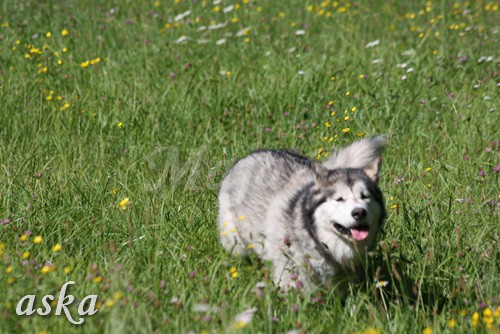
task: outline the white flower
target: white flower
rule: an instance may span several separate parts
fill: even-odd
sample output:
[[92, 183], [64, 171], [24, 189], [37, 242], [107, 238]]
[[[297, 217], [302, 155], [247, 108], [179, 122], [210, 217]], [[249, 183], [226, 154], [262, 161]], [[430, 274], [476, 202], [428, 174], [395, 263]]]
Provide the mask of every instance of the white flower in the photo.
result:
[[381, 280], [377, 280], [375, 283], [376, 288], [379, 288], [387, 286], [390, 283], [387, 281]]
[[266, 285], [266, 283], [264, 282], [257, 282], [256, 284], [256, 288], [264, 288]]
[[235, 327], [239, 329], [243, 328], [244, 327], [251, 321], [257, 309], [258, 308], [254, 307], [246, 310], [236, 316], [235, 321]]
[[489, 62], [493, 61], [493, 57], [491, 56], [485, 57], [487, 56], [482, 56], [478, 59], [478, 63], [485, 62], [483, 61], [488, 62]]
[[221, 45], [226, 43], [226, 39], [220, 39], [216, 41], [216, 45]]
[[209, 26], [208, 29], [209, 30], [214, 30], [222, 28], [226, 26], [227, 24], [227, 22], [223, 22], [225, 23], [220, 23], [213, 25]]
[[305, 35], [305, 30], [297, 30], [295, 33], [295, 35], [300, 36], [301, 35]]
[[415, 68], [411, 67], [407, 69], [407, 73], [410, 73], [414, 71], [414, 69]]
[[410, 50], [407, 50], [401, 53], [401, 55], [406, 56], [410, 56], [410, 57], [415, 55], [416, 53], [417, 52], [413, 49], [408, 49]]
[[296, 48], [295, 47], [291, 47], [288, 51], [290, 52], [288, 53], [292, 53], [296, 51]]
[[205, 304], [195, 304], [193, 307], [193, 312], [197, 312], [201, 313], [208, 312], [209, 310], [209, 305]]
[[376, 46], [380, 44], [380, 40], [378, 39], [376, 40], [375, 40], [366, 44], [365, 48], [371, 48]]
[[234, 5], [229, 5], [231, 6], [228, 6], [224, 8], [223, 7], [223, 12], [226, 13], [227, 13], [233, 10], [234, 9]]
[[213, 3], [214, 7], [216, 5], [220, 5], [218, 4], [222, 3], [222, 0], [214, 0]]
[[182, 44], [186, 43], [188, 39], [187, 36], [184, 35], [180, 37], [174, 42], [177, 44]]
[[249, 34], [247, 33], [251, 30], [250, 26], [249, 28], [245, 28], [240, 30], [236, 33], [236, 36], [239, 37], [246, 35], [244, 34]]
[[198, 39], [197, 42], [199, 44], [207, 44], [209, 41], [210, 40], [204, 39]]
[[174, 20], [177, 22], [183, 19], [191, 14], [191, 11], [189, 10], [187, 11], [186, 11], [182, 13], [175, 16]]
[[296, 73], [299, 75], [304, 75], [305, 73], [305, 71], [301, 70], [300, 70]]
[[178, 302], [179, 302], [179, 298], [175, 296], [174, 296], [170, 299], [170, 303], [174, 304]]
[[205, 26], [201, 26], [198, 28], [198, 32], [199, 30], [200, 32], [205, 30], [208, 28]]
[[404, 74], [401, 78], [402, 80], [406, 80], [407, 78], [406, 74], [405, 76]]
[[271, 55], [271, 51], [266, 51], [265, 54], [265, 56], [270, 56]]
[[407, 63], [401, 63], [403, 64], [398, 64], [397, 67], [402, 68], [403, 68], [403, 69], [407, 67]]
[[375, 59], [371, 62], [374, 64], [380, 63], [382, 60], [380, 59]]

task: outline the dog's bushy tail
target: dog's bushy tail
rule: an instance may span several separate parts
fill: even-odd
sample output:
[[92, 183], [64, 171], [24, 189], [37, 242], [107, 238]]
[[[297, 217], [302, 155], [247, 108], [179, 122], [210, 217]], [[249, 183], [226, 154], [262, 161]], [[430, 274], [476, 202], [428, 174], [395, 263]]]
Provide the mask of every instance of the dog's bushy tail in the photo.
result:
[[332, 155], [322, 164], [329, 169], [342, 168], [364, 168], [377, 159], [380, 159], [381, 154], [386, 144], [386, 140], [384, 136], [376, 136], [367, 138], [357, 141], [350, 145], [332, 153]]

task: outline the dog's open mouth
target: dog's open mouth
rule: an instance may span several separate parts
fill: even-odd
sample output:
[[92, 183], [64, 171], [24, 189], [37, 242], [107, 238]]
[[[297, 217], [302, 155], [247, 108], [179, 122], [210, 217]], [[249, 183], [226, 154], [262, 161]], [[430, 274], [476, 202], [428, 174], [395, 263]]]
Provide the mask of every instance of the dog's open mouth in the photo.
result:
[[366, 239], [369, 235], [369, 227], [365, 225], [359, 225], [351, 228], [347, 228], [335, 222], [334, 226], [337, 231], [341, 234], [357, 241], [362, 241]]

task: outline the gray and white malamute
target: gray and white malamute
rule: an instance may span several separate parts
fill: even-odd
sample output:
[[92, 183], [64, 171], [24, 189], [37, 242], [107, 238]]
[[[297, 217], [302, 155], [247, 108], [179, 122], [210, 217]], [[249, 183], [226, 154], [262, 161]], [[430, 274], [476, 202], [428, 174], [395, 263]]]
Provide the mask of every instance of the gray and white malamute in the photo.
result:
[[322, 164], [290, 152], [266, 150], [255, 151], [237, 162], [223, 180], [219, 194], [219, 214], [218, 218], [221, 242], [226, 250], [237, 256], [252, 252], [256, 253], [262, 260], [271, 262], [273, 266], [273, 281], [285, 291], [292, 287], [312, 289], [319, 284], [337, 284], [344, 281], [351, 281], [356, 277], [360, 261], [373, 245], [386, 215], [381, 192], [377, 186], [381, 161], [381, 153], [385, 144], [384, 137], [373, 137], [361, 140], [332, 154], [330, 158]]

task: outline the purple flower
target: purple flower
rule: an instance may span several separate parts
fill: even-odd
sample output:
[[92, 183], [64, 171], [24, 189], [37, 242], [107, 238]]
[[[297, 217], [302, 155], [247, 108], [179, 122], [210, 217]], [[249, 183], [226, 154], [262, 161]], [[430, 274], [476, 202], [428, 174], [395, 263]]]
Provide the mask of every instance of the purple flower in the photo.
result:
[[292, 305], [291, 307], [291, 311], [294, 312], [298, 311], [299, 307], [296, 305]]
[[421, 99], [420, 98], [419, 103], [423, 105], [426, 104], [427, 101], [425, 99]]
[[468, 57], [467, 57], [463, 56], [465, 57], [460, 57], [459, 60], [461, 63], [464, 63], [468, 61]]
[[272, 130], [268, 127], [266, 127], [265, 130], [265, 132], [269, 132]]
[[497, 165], [493, 167], [493, 172], [496, 173], [500, 172], [500, 165]]
[[41, 173], [37, 171], [36, 171], [33, 176], [37, 179], [40, 179], [41, 177]]
[[492, 150], [492, 148], [490, 147], [486, 147], [485, 150], [486, 153], [490, 153]]
[[172, 79], [176, 77], [176, 74], [174, 72], [170, 72], [169, 75], [170, 78]]
[[4, 225], [8, 224], [11, 220], [8, 218], [4, 218], [1, 222], [0, 220], [0, 225]]
[[197, 273], [196, 270], [194, 270], [189, 273], [189, 278], [193, 278], [196, 277]]
[[479, 176], [484, 177], [485, 175], [485, 171], [484, 170], [480, 170], [479, 175]]

